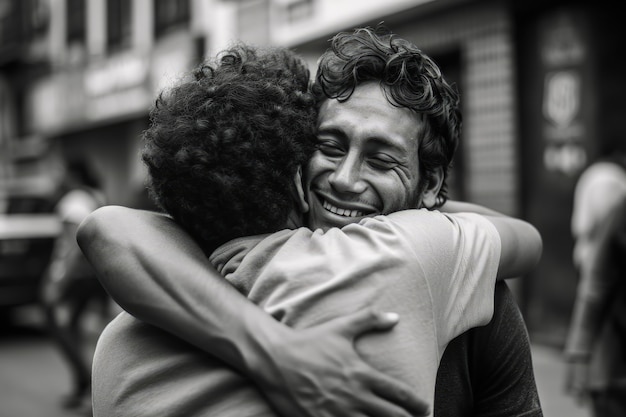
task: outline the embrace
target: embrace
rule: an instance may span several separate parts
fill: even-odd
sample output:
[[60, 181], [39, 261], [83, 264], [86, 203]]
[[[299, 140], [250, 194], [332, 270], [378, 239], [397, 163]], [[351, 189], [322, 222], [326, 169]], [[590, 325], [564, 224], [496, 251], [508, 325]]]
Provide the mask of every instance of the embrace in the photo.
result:
[[518, 277], [532, 270], [542, 252], [541, 236], [531, 224], [476, 205], [447, 199], [446, 180], [462, 127], [458, 93], [444, 78], [436, 64], [413, 44], [387, 31], [364, 28], [334, 36], [331, 47], [322, 55], [314, 82], [300, 57], [284, 48], [259, 49], [241, 44], [224, 51], [159, 96], [144, 136], [143, 159], [149, 169], [150, 191], [165, 215], [110, 206], [97, 210], [80, 226], [78, 242], [96, 269], [105, 288], [125, 310], [107, 326], [98, 343], [92, 371], [94, 416], [416, 416], [512, 415], [541, 416], [524, 323], [502, 279]]

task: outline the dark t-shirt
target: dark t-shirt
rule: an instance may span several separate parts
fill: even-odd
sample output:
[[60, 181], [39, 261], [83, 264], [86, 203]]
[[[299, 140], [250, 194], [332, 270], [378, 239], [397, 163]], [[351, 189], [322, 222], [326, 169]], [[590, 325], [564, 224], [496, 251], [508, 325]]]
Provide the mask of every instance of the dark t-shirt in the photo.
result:
[[520, 311], [508, 287], [503, 280], [496, 283], [494, 316], [488, 325], [472, 329], [453, 340], [448, 346], [441, 361], [437, 376], [434, 411], [436, 417], [482, 417], [543, 416], [535, 381], [528, 333]]

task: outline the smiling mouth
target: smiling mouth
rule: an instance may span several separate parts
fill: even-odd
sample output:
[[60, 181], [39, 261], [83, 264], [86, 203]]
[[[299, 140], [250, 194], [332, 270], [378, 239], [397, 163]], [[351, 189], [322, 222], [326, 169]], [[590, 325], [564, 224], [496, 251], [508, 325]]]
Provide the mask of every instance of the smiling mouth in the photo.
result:
[[324, 209], [336, 215], [353, 218], [358, 217], [362, 217], [364, 213], [361, 211], [357, 210], [343, 209], [330, 204], [325, 200], [323, 200], [322, 205]]

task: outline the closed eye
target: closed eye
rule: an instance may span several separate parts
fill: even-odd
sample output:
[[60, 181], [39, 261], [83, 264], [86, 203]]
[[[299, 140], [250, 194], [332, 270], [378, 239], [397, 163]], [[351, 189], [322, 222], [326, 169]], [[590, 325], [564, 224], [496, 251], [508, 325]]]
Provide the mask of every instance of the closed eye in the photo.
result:
[[388, 170], [393, 168], [397, 166], [398, 162], [394, 159], [386, 155], [376, 155], [369, 158], [368, 161], [369, 164], [376, 169], [383, 170]]
[[335, 143], [331, 142], [319, 142], [315, 147], [326, 156], [337, 157], [341, 156], [345, 153], [343, 149]]

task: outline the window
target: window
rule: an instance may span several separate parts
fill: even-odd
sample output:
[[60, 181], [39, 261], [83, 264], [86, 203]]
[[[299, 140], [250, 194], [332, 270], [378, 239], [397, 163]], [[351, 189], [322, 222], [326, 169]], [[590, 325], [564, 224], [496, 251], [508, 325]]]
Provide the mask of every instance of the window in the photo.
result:
[[172, 29], [188, 25], [190, 18], [190, 7], [189, 0], [154, 0], [155, 22], [155, 37], [159, 37], [168, 32]]
[[66, 14], [67, 14], [67, 45], [76, 44], [84, 44], [86, 37], [86, 26], [85, 22], [86, 18], [86, 4], [85, 0], [67, 0]]
[[107, 0], [107, 45], [109, 52], [127, 48], [131, 45], [131, 1], [127, 0]]
[[311, 18], [314, 12], [312, 0], [299, 0], [297, 1], [291, 1], [286, 7], [287, 18], [288, 22], [293, 23]]

